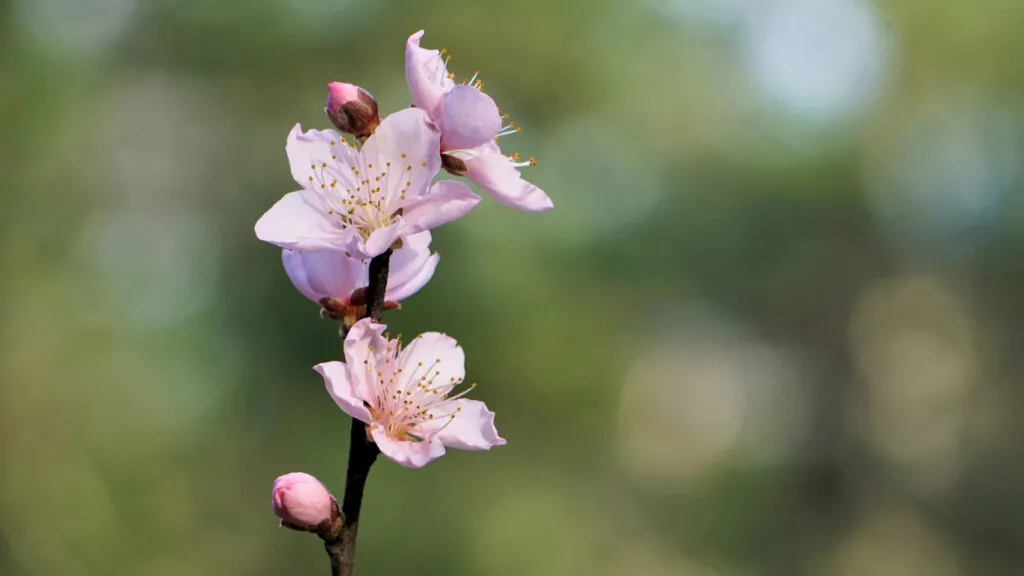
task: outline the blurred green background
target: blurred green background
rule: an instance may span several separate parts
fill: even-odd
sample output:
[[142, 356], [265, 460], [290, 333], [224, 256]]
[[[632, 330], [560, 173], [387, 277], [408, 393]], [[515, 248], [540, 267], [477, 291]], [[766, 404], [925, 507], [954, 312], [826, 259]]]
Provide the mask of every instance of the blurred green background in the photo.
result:
[[486, 453], [453, 452], [422, 470], [407, 470], [381, 459], [371, 474], [359, 537], [359, 575], [921, 576], [1016, 575], [1024, 571], [1024, 390], [1024, 69], [1024, 4], [1018, 0], [586, 0], [503, 2], [343, 0], [0, 0], [0, 537], [2, 576], [326, 574], [326, 559], [316, 538], [279, 529], [269, 503], [273, 477], [295, 470], [312, 472], [341, 496], [350, 421], [330, 400], [311, 365], [341, 356], [334, 326], [291, 287], [280, 265], [280, 251], [255, 239], [252, 224], [276, 199], [293, 188], [282, 147], [293, 122], [324, 129], [325, 83], [339, 79], [364, 85], [389, 112], [409, 104], [403, 73], [404, 39], [425, 27], [425, 47], [448, 47], [459, 80], [480, 69], [488, 91], [524, 130], [501, 145], [540, 161], [526, 176], [551, 194], [557, 210], [529, 216], [486, 201], [470, 216], [434, 233], [442, 261], [433, 282], [386, 319], [396, 332], [445, 331], [464, 344], [475, 397], [488, 402], [509, 445]]

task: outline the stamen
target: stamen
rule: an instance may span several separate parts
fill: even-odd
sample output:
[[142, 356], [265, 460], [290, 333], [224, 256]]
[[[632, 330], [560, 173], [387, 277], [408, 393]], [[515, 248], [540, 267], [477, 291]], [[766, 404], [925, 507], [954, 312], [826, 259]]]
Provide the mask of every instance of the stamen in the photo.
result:
[[513, 122], [509, 122], [508, 126], [503, 126], [501, 130], [498, 132], [497, 137], [499, 137], [514, 134], [519, 132], [520, 128]]

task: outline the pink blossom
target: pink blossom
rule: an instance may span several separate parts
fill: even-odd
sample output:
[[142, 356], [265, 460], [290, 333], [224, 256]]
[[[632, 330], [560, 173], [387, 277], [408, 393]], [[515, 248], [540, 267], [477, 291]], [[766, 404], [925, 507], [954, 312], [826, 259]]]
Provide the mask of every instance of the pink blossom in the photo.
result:
[[496, 142], [499, 137], [516, 133], [520, 130], [513, 123], [503, 126], [503, 118], [493, 100], [482, 91], [482, 84], [475, 76], [467, 84], [456, 84], [447, 69], [447, 59], [439, 51], [420, 48], [420, 40], [425, 32], [421, 30], [408, 38], [406, 50], [406, 77], [415, 106], [427, 112], [431, 120], [442, 132], [440, 150], [445, 168], [451, 173], [467, 177], [504, 205], [531, 212], [540, 212], [554, 207], [552, 201], [541, 189], [523, 179], [518, 169], [536, 164], [532, 159], [520, 162], [518, 154], [504, 156]]
[[[288, 277], [299, 291], [310, 300], [319, 303], [326, 298], [334, 299], [339, 306], [349, 306], [353, 294], [359, 289], [368, 286], [369, 260], [355, 258], [339, 250], [294, 251], [287, 249], [282, 251], [283, 264]], [[397, 302], [409, 297], [425, 285], [431, 278], [439, 261], [439, 255], [430, 253], [431, 234], [428, 230], [405, 237], [402, 247], [394, 252], [391, 258], [385, 300]]]
[[432, 126], [423, 110], [406, 109], [386, 117], [360, 150], [334, 130], [303, 132], [298, 123], [289, 135], [286, 148], [293, 178], [302, 185], [302, 190], [285, 195], [260, 218], [255, 227], [257, 238], [284, 248], [303, 251], [329, 249], [346, 251], [359, 258], [371, 258], [385, 251], [401, 238], [442, 225], [463, 216], [475, 207], [479, 200], [464, 184], [450, 180], [439, 181], [431, 187], [430, 182], [440, 169], [440, 135]]
[[403, 466], [418, 468], [443, 455], [446, 447], [468, 450], [485, 450], [507, 443], [498, 434], [494, 425], [494, 415], [483, 402], [461, 398], [474, 386], [453, 394], [464, 378], [464, 352], [454, 339], [444, 334], [430, 332], [419, 335], [403, 348], [400, 339], [387, 339], [383, 334], [386, 326], [365, 319], [359, 321], [349, 332], [344, 344], [345, 362], [326, 362], [314, 367], [324, 378], [328, 391], [339, 407], [352, 417], [366, 423], [369, 435], [384, 455]]
[[312, 529], [332, 519], [337, 509], [336, 501], [324, 486], [314, 477], [306, 473], [296, 472], [278, 477], [274, 483], [272, 493], [272, 504], [274, 513], [283, 521], [291, 524], [295, 527]]

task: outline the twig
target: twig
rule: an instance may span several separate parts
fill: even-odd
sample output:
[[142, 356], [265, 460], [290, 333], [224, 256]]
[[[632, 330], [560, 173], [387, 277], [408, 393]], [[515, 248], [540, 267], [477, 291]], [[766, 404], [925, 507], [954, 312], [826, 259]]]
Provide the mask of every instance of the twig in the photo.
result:
[[[380, 452], [377, 446], [368, 438], [365, 423], [353, 418], [351, 428], [350, 448], [344, 496], [342, 506], [343, 522], [339, 531], [324, 537], [326, 550], [330, 558], [331, 572], [332, 576], [351, 576], [354, 572], [356, 544], [360, 511], [366, 481], [371, 467]], [[392, 251], [390, 249], [371, 260], [369, 267], [369, 282], [366, 292], [366, 313], [364, 317], [379, 321], [384, 308], [384, 300]]]

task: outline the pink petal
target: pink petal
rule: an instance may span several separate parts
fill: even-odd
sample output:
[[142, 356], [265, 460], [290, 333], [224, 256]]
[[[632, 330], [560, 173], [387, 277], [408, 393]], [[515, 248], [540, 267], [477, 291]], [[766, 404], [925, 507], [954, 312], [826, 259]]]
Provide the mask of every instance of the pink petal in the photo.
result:
[[443, 94], [455, 84], [448, 77], [448, 73], [443, 59], [438, 50], [428, 50], [420, 47], [420, 40], [424, 34], [422, 29], [408, 38], [406, 49], [406, 77], [414, 105], [425, 111], [435, 122], [440, 120], [440, 110]]
[[346, 256], [345, 252], [337, 250], [319, 250], [302, 252], [301, 259], [306, 275], [311, 290], [319, 295], [318, 299], [328, 296], [346, 301], [354, 290], [366, 282], [367, 270], [367, 264], [357, 258]]
[[[369, 319], [361, 319], [348, 332], [343, 345], [347, 365], [351, 371], [363, 373], [366, 369], [365, 361], [376, 363], [377, 359], [374, 351], [387, 349], [387, 341], [382, 335], [386, 328], [385, 324], [378, 324]], [[376, 383], [366, 378], [360, 378], [361, 383], [365, 381], [367, 391], [371, 390]], [[369, 400], [371, 395], [360, 395], [361, 398]]]
[[383, 228], [378, 228], [371, 233], [369, 238], [364, 240], [360, 238], [353, 247], [353, 256], [370, 259], [382, 253], [392, 246], [407, 228], [399, 218], [395, 223]]
[[437, 332], [425, 332], [413, 339], [402, 351], [396, 361], [398, 366], [406, 373], [412, 374], [420, 361], [425, 366], [431, 366], [430, 370], [439, 372], [436, 377], [436, 382], [461, 382], [465, 377], [465, 352], [453, 337]]
[[286, 273], [293, 284], [299, 292], [308, 299], [314, 302], [318, 302], [326, 294], [321, 294], [316, 292], [310, 287], [305, 266], [302, 261], [302, 253], [292, 250], [282, 250], [282, 260]]
[[480, 198], [476, 195], [463, 183], [452, 180], [443, 180], [438, 182], [431, 188], [430, 193], [407, 204], [404, 211], [403, 218], [412, 230], [420, 231], [434, 228], [457, 219], [470, 212], [479, 203]]
[[431, 179], [441, 170], [440, 149], [440, 133], [432, 127], [424, 111], [410, 107], [387, 116], [373, 134], [366, 141], [361, 152], [364, 163], [372, 164], [388, 174], [381, 184], [389, 195], [389, 205], [402, 205], [398, 197], [403, 193], [412, 198], [422, 196], [427, 192]]
[[439, 441], [398, 441], [388, 436], [382, 427], [374, 426], [371, 430], [371, 434], [381, 453], [398, 464], [411, 468], [421, 468], [431, 461], [445, 455], [444, 445]]
[[447, 447], [469, 450], [487, 450], [494, 446], [506, 445], [506, 441], [498, 435], [494, 423], [495, 413], [488, 410], [484, 403], [476, 400], [462, 399], [455, 401], [456, 406], [462, 409], [456, 413], [456, 417], [440, 430], [434, 438], [441, 441]]
[[420, 290], [432, 277], [439, 262], [439, 255], [435, 253], [419, 268], [416, 275], [401, 283], [392, 283], [389, 277], [389, 286], [386, 293], [386, 300], [401, 301], [411, 296]]
[[373, 323], [370, 319], [361, 319], [349, 331], [343, 344], [345, 359], [345, 364], [357, 398], [372, 403], [375, 398], [374, 390], [378, 383], [373, 379], [370, 366], [373, 366], [372, 373], [376, 375], [378, 362], [376, 351], [384, 351], [387, 347], [387, 341], [382, 335], [387, 325]]
[[430, 246], [432, 239], [430, 231], [425, 231], [403, 237], [403, 246], [394, 252], [390, 262], [389, 280], [388, 291], [394, 287], [407, 282], [418, 274], [431, 257]]
[[[296, 124], [287, 137], [286, 148], [292, 175], [296, 182], [303, 187], [310, 185], [309, 178], [312, 174], [314, 169], [322, 171], [324, 162], [333, 169], [339, 162], [348, 165], [353, 164], [356, 152], [347, 145], [338, 145], [341, 141], [341, 135], [333, 130], [319, 131], [314, 129], [304, 133], [300, 124]], [[349, 188], [348, 178], [344, 178], [345, 186]]]
[[464, 161], [468, 169], [466, 177], [482, 188], [498, 201], [507, 206], [530, 212], [540, 212], [553, 208], [553, 202], [540, 188], [524, 180], [512, 160], [498, 152], [487, 151]]
[[370, 399], [366, 394], [368, 390], [364, 382], [352, 382], [350, 371], [359, 374], [360, 370], [354, 370], [341, 362], [333, 361], [316, 365], [313, 369], [322, 375], [329, 393], [339, 407], [350, 416], [366, 423], [372, 423], [372, 416], [364, 404], [364, 400]]
[[287, 194], [270, 208], [255, 224], [255, 235], [261, 240], [287, 249], [304, 250], [331, 249], [344, 249], [351, 241], [351, 235], [347, 230], [336, 226], [327, 214], [308, 202], [303, 192], [294, 192]]
[[453, 150], [468, 150], [492, 141], [501, 129], [502, 121], [498, 108], [492, 98], [475, 88], [465, 85], [459, 85], [451, 89], [444, 97], [442, 104], [442, 117], [441, 124], [443, 133], [442, 144], [442, 151]]

